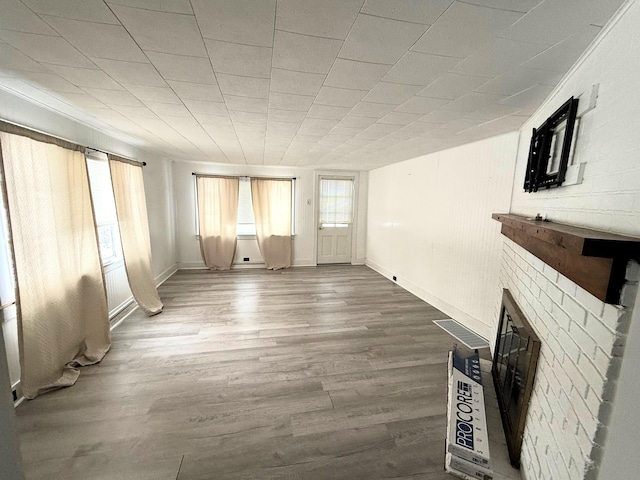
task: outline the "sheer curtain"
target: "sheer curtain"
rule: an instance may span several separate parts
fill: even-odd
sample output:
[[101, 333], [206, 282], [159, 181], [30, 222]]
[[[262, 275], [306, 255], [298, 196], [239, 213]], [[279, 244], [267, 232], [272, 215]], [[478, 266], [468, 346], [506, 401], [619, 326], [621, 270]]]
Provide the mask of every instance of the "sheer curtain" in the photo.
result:
[[103, 278], [84, 154], [79, 151], [0, 131], [2, 166], [6, 189], [9, 222], [17, 284], [18, 316], [22, 389], [25, 397], [30, 399], [49, 390], [74, 384], [79, 374], [76, 367], [99, 362], [110, 348], [110, 336], [106, 294]]
[[214, 270], [229, 270], [234, 259], [237, 241], [237, 222], [238, 212], [239, 178], [235, 177], [227, 177], [196, 175], [197, 191], [198, 215], [200, 244], [203, 261], [208, 268]]
[[292, 248], [291, 242], [292, 198], [292, 181], [288, 179], [271, 179], [251, 178], [252, 201], [254, 212], [257, 238], [259, 247], [267, 268], [276, 270], [290, 267]]
[[142, 170], [142, 165], [109, 154], [109, 162], [115, 202], [125, 267], [130, 287], [133, 295], [140, 308], [149, 316], [161, 313], [163, 305], [159, 297], [151, 268], [151, 251], [147, 212]]

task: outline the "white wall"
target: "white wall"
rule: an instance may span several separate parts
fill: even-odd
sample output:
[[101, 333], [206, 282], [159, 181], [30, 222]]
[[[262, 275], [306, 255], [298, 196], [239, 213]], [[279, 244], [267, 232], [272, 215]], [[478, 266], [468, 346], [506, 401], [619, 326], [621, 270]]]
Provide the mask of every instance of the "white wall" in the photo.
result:
[[514, 163], [518, 139], [518, 133], [512, 133], [369, 171], [369, 190], [367, 244], [367, 264], [387, 277], [396, 276], [399, 284], [488, 339], [494, 320], [494, 305], [498, 295], [495, 288], [502, 242], [499, 224], [491, 219], [492, 212], [509, 212]]
[[[546, 214], [551, 220], [580, 225], [603, 230], [640, 236], [640, 144], [637, 132], [640, 97], [638, 82], [640, 67], [637, 53], [640, 49], [638, 30], [640, 23], [640, 2], [629, 1], [603, 31], [591, 47], [557, 87], [544, 105], [523, 128], [518, 153], [511, 213], [525, 215]], [[586, 478], [591, 479], [635, 478], [640, 467], [640, 457], [631, 449], [628, 456], [616, 451], [624, 440], [635, 440], [628, 448], [637, 447], [638, 431], [632, 409], [625, 411], [625, 405], [636, 405], [640, 390], [632, 361], [638, 356], [634, 350], [640, 343], [640, 330], [633, 325], [627, 336], [618, 340], [621, 347], [595, 358], [589, 350], [572, 359], [570, 351], [571, 344], [566, 341], [556, 351], [555, 370], [581, 371], [581, 365], [591, 372], [590, 364], [596, 367], [611, 385], [617, 383], [617, 393], [610, 392], [612, 398], [603, 398], [597, 388], [599, 376], [588, 376], [586, 389], [569, 387], [570, 403], [581, 418], [583, 410], [580, 396], [586, 394], [591, 415], [598, 415], [597, 431], [593, 432], [594, 422], [585, 436], [579, 428], [575, 435], [573, 451], [569, 453], [576, 465], [569, 461], [569, 472], [559, 476], [549, 472], [539, 460], [546, 458], [544, 450], [558, 451], [557, 440], [550, 441], [553, 425], [547, 424], [544, 429], [528, 427], [525, 436], [526, 463], [523, 472], [527, 480], [542, 479]], [[585, 114], [580, 123], [576, 146], [576, 161], [585, 163], [584, 179], [582, 183], [530, 194], [524, 193], [521, 189], [527, 160], [531, 129], [538, 126], [571, 96], [582, 96], [578, 112], [584, 111], [591, 85], [599, 83], [599, 95], [596, 108]], [[600, 345], [620, 326], [612, 323], [609, 329], [597, 329], [580, 336], [581, 330], [575, 327], [569, 336], [575, 339], [574, 332], [584, 341]], [[540, 397], [550, 404], [565, 401], [563, 395], [545, 387], [542, 380], [535, 385]], [[504, 272], [504, 284], [516, 285], [521, 274], [508, 269]], [[573, 325], [580, 322], [582, 309], [566, 310]], [[616, 378], [620, 356], [624, 352], [625, 375]], [[550, 406], [543, 418], [531, 425], [544, 425], [554, 407]], [[563, 316], [559, 313], [553, 317], [559, 326]], [[547, 334], [545, 340], [552, 344], [556, 336]], [[634, 311], [626, 313], [638, 318], [637, 305]], [[602, 472], [598, 472], [599, 462], [603, 456]], [[611, 407], [615, 413], [614, 421], [610, 421]]]
[[[176, 240], [178, 255], [178, 265], [182, 268], [204, 268], [199, 245], [196, 235], [197, 229], [195, 193], [195, 178], [191, 172], [207, 174], [288, 177], [296, 177], [295, 208], [295, 236], [293, 244], [293, 266], [308, 266], [316, 264], [316, 209], [317, 173], [310, 169], [290, 167], [271, 167], [173, 162], [173, 182], [176, 214]], [[366, 206], [362, 200], [366, 194], [367, 172], [354, 173], [359, 177], [359, 199], [358, 214], [354, 231], [355, 240], [354, 263], [364, 263], [365, 249]], [[264, 264], [254, 237], [246, 239], [239, 239], [233, 266], [244, 265], [243, 258], [249, 256], [251, 264]]]

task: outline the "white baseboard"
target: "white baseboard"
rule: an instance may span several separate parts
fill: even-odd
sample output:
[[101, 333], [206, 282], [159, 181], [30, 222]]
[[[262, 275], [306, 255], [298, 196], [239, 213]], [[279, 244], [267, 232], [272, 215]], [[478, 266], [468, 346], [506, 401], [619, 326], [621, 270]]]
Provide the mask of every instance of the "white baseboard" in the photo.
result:
[[161, 285], [169, 278], [175, 273], [176, 273], [178, 269], [178, 265], [179, 264], [175, 263], [170, 266], [164, 271], [155, 277], [155, 281], [157, 286]]
[[[490, 338], [490, 326], [486, 326], [482, 322], [445, 301], [421, 288], [411, 282], [399, 277], [395, 283], [427, 303], [441, 311], [453, 319], [457, 321], [478, 335], [484, 338]], [[391, 280], [394, 274], [388, 269], [370, 260], [366, 260], [366, 265], [383, 276]], [[482, 330], [478, 329], [479, 324], [486, 327]]]

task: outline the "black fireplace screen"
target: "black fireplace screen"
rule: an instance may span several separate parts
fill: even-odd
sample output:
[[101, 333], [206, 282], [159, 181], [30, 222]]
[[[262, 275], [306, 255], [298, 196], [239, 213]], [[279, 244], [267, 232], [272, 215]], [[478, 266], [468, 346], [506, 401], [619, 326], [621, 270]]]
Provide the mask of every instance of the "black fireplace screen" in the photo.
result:
[[510, 457], [511, 464], [519, 469], [522, 442], [528, 407], [531, 395], [540, 348], [540, 341], [519, 308], [508, 290], [504, 289], [501, 311], [492, 367], [492, 373]]

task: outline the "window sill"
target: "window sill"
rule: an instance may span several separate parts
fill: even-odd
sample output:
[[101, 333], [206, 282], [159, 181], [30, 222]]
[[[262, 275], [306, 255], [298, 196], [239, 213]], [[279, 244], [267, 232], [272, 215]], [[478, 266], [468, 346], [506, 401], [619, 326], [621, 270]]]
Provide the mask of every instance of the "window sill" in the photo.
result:
[[123, 266], [125, 261], [121, 258], [117, 258], [109, 261], [103, 264], [103, 268], [105, 273], [115, 270]]

